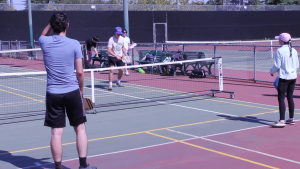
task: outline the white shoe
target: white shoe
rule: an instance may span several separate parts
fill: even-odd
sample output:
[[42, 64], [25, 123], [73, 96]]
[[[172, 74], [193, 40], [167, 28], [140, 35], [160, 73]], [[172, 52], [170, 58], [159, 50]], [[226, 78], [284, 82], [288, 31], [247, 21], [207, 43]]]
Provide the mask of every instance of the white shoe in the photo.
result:
[[108, 86], [110, 87], [107, 89], [111, 91], [112, 90], [112, 86]]
[[279, 122], [276, 122], [270, 125], [273, 127], [285, 127], [286, 126], [285, 121], [283, 122], [277, 121]]

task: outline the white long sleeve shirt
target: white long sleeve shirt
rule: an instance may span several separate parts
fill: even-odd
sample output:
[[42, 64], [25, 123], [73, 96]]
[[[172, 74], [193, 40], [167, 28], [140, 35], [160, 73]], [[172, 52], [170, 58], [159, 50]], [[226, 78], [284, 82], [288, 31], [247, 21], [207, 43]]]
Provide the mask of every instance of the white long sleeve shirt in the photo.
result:
[[277, 72], [279, 73], [279, 78], [289, 80], [298, 78], [297, 77], [297, 70], [299, 67], [298, 54], [297, 52], [293, 47], [292, 52], [292, 56], [290, 56], [290, 49], [288, 45], [283, 45], [281, 48], [277, 49], [274, 61], [274, 66], [270, 69], [270, 73], [273, 74]]

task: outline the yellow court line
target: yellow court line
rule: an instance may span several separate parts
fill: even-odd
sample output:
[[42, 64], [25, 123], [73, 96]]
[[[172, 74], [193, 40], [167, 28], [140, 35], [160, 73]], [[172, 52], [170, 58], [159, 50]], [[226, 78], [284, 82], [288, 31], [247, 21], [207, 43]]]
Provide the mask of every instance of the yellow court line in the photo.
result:
[[273, 110], [275, 111], [276, 109], [267, 108], [256, 106], [248, 105], [246, 104], [236, 103], [223, 101], [211, 99], [207, 99], [207, 100], [212, 101], [224, 103], [238, 105], [249, 107], [258, 108], [260, 109]]
[[[240, 118], [238, 117], [234, 117], [230, 118], [225, 118], [213, 120], [206, 121], [194, 123], [187, 124], [174, 126], [162, 128], [155, 129], [144, 131], [132, 133], [125, 134], [112, 136], [99, 138], [87, 140], [90, 141], [95, 141], [107, 139], [120, 137], [124, 136], [128, 136], [137, 134], [141, 134], [146, 132], [150, 132], [162, 130], [175, 128], [180, 127], [182, 127], [194, 125], [208, 123], [213, 122], [227, 120], [227, 119]], [[51, 146], [44, 146], [46, 147], [41, 147], [30, 149], [21, 150], [13, 151], [6, 153], [4, 153], [0, 154], [1, 155], [5, 154], [22, 152], [34, 150], [46, 148], [48, 148]], [[71, 142], [69, 143], [65, 143], [61, 145], [64, 145], [76, 144], [76, 142]], [[251, 116], [256, 114], [251, 114], [247, 116]], [[271, 113], [269, 112], [264, 112], [267, 113]], [[264, 113], [259, 113], [262, 114]]]
[[38, 104], [36, 103], [26, 103], [22, 104], [18, 104], [5, 106], [0, 106], [1, 107], [13, 107], [18, 106], [25, 105]]
[[187, 145], [201, 149], [215, 153], [219, 154], [233, 158], [237, 159], [251, 163], [265, 167], [273, 169], [280, 169], [278, 168], [264, 164], [250, 160], [240, 157], [232, 155], [218, 151], [207, 148], [193, 144], [186, 142], [175, 139], [168, 137], [156, 134], [149, 132], [145, 132], [145, 133], [159, 137], [163, 138], [177, 142]]
[[265, 114], [277, 112], [277, 110], [274, 111], [266, 112], [254, 114], [241, 116], [239, 117], [244, 117], [258, 115]]
[[30, 81], [32, 82], [28, 82], [18, 83], [9, 83], [12, 84], [25, 84], [38, 83], [44, 83], [44, 81]]
[[1, 91], [9, 93], [23, 97], [33, 100], [43, 103], [45, 102], [40, 100], [39, 100], [29, 97], [16, 93], [5, 90], [1, 89], [0, 90]]

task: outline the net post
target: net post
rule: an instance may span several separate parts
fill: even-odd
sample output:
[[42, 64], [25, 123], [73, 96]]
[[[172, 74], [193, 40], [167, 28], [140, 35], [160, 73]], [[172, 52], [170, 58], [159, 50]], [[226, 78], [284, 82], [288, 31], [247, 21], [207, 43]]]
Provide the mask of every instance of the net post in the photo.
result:
[[95, 105], [95, 96], [94, 83], [94, 72], [92, 69], [90, 73], [91, 73], [91, 91], [92, 97], [92, 101]]
[[254, 82], [256, 82], [256, 45], [254, 45]]
[[219, 58], [218, 61], [219, 77], [219, 90], [222, 91], [223, 91], [223, 79], [222, 64], [222, 58]]

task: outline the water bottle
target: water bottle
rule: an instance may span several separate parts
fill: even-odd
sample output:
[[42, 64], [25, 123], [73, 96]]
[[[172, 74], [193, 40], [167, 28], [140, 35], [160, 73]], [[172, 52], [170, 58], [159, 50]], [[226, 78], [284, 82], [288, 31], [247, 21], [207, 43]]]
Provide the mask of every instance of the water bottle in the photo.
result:
[[154, 61], [156, 61], [156, 56], [154, 56]]

